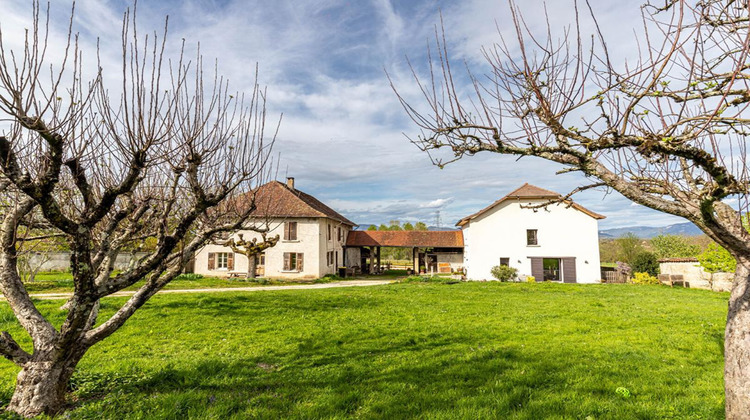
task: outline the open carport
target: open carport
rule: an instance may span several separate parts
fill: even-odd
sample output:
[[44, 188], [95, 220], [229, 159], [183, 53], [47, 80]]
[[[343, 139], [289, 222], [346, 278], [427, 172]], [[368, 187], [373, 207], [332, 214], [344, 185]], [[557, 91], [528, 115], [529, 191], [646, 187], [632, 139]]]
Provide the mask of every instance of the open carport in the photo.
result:
[[420, 266], [427, 272], [437, 273], [441, 272], [448, 273], [462, 270], [463, 264], [463, 236], [461, 231], [453, 230], [449, 231], [351, 231], [347, 237], [345, 254], [347, 267], [360, 267], [364, 273], [374, 273], [380, 270], [381, 264], [381, 247], [387, 247], [412, 248], [412, 269], [414, 273], [420, 272]]

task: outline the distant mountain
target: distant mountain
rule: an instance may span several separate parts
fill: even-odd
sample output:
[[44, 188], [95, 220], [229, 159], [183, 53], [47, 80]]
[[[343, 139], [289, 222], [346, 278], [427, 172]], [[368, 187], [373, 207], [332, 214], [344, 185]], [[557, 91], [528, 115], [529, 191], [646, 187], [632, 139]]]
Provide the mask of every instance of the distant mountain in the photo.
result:
[[629, 233], [631, 233], [640, 238], [649, 239], [662, 234], [666, 235], [669, 234], [673, 235], [692, 236], [704, 234], [703, 232], [693, 224], [689, 222], [674, 224], [669, 226], [655, 227], [638, 226], [599, 230], [599, 238], [617, 238]]

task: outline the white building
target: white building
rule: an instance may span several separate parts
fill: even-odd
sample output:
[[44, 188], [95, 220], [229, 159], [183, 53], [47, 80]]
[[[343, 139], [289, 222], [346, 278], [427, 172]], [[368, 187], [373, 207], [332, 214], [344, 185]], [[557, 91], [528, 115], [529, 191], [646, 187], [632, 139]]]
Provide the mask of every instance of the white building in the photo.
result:
[[[276, 181], [265, 184], [254, 191], [257, 208], [252, 217], [253, 224], [270, 227], [267, 237], [279, 235], [280, 239], [276, 245], [267, 249], [259, 259], [256, 272], [258, 276], [273, 278], [318, 278], [337, 272], [337, 267], [344, 264], [344, 246], [349, 233], [355, 225], [350, 221], [312, 196], [296, 189], [294, 183], [294, 178], [288, 178], [286, 184]], [[248, 260], [246, 256], [232, 252], [231, 248], [218, 244], [209, 244], [196, 253], [193, 271], [202, 275], [223, 277], [233, 273], [246, 273], [248, 269]], [[261, 234], [253, 231], [240, 231], [234, 237], [241, 233], [246, 241], [256, 237], [260, 242]]]
[[[528, 184], [524, 185], [478, 212], [462, 219], [456, 225], [462, 228], [464, 244], [464, 266], [467, 278], [474, 280], [492, 280], [491, 267], [499, 265], [506, 265], [518, 269], [519, 277], [534, 276], [539, 281], [546, 280], [570, 283], [590, 283], [599, 282], [601, 277], [600, 268], [598, 234], [598, 220], [605, 218], [569, 200], [551, 202], [562, 198], [560, 194]], [[533, 208], [546, 203], [550, 205]]]

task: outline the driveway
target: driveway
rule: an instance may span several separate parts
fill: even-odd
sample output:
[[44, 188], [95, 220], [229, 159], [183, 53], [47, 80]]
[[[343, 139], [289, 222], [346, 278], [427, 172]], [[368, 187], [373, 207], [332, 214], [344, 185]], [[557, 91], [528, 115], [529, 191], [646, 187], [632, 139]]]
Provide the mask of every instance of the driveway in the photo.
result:
[[[162, 290], [157, 293], [159, 294], [186, 293], [212, 293], [235, 292], [239, 291], [243, 292], [287, 290], [300, 290], [351, 287], [360, 287], [382, 285], [393, 283], [397, 280], [390, 279], [388, 280], [355, 280], [326, 283], [295, 285], [258, 286], [248, 287], [216, 288], [192, 289], [181, 289]], [[32, 298], [44, 300], [67, 299], [71, 297], [73, 293], [39, 293], [30, 295]], [[119, 291], [109, 296], [131, 296], [137, 291]]]

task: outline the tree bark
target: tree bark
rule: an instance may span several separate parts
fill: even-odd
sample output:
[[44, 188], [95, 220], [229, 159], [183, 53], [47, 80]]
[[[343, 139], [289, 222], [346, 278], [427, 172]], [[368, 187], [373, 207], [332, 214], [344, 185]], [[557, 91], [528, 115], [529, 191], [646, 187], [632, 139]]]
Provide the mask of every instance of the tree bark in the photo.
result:
[[732, 420], [746, 419], [750, 418], [750, 258], [737, 258], [737, 265], [734, 282], [730, 297], [725, 334], [725, 366], [724, 370], [725, 394], [725, 410], [726, 418]]
[[45, 361], [32, 360], [27, 362], [17, 376], [17, 380], [14, 393], [6, 410], [24, 417], [33, 417], [41, 414], [54, 415], [63, 410], [65, 406], [65, 399], [68, 383], [79, 360]]
[[249, 256], [248, 257], [248, 269], [247, 278], [250, 279], [255, 279], [256, 277], [257, 265], [257, 254], [253, 254]]

